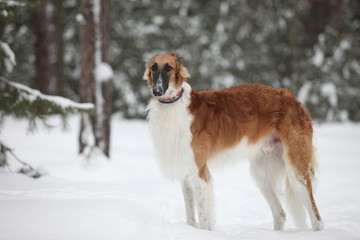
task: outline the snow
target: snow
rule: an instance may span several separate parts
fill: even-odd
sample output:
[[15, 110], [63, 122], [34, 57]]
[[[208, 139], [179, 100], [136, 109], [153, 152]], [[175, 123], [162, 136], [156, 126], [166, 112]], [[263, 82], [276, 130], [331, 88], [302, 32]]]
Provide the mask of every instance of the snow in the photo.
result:
[[85, 24], [85, 22], [86, 22], [84, 17], [83, 14], [79, 13], [78, 13], [75, 18], [76, 18], [76, 21], [81, 24]]
[[328, 98], [331, 105], [331, 106], [336, 107], [338, 102], [337, 97], [336, 86], [331, 82], [326, 82], [328, 83], [324, 83], [321, 87], [321, 91], [322, 95], [327, 97]]
[[304, 104], [305, 104], [308, 98], [310, 90], [311, 90], [312, 86], [311, 82], [305, 82], [299, 90], [297, 95], [297, 99]]
[[7, 58], [4, 59], [5, 63], [6, 69], [8, 72], [11, 72], [16, 64], [15, 55], [13, 51], [11, 49], [7, 43], [0, 41], [0, 47], [3, 51], [7, 57]]
[[165, 16], [158, 15], [154, 15], [156, 16], [153, 16], [152, 20], [154, 24], [159, 25], [161, 25], [167, 20], [163, 17]]
[[10, 0], [0, 0], [0, 3], [5, 4], [10, 7], [16, 6], [20, 6], [22, 7], [26, 5], [27, 4], [18, 1]]
[[221, 2], [220, 5], [220, 15], [224, 16], [228, 14], [229, 10], [229, 4], [226, 2]]
[[48, 101], [61, 107], [62, 108], [74, 108], [84, 110], [90, 110], [94, 108], [94, 105], [90, 103], [78, 103], [66, 98], [58, 96], [51, 96], [43, 94], [39, 91], [28, 87], [22, 84], [10, 81], [0, 76], [0, 80], [6, 82], [7, 84], [12, 86], [27, 94], [23, 94], [23, 97], [29, 100], [30, 101], [35, 101], [37, 98]]
[[6, 18], [8, 15], [8, 13], [5, 9], [1, 11], [2, 16]]
[[[210, 232], [193, 228], [186, 225], [182, 194], [179, 183], [167, 181], [159, 172], [146, 121], [126, 121], [113, 116], [112, 127], [110, 162], [98, 158], [89, 163], [77, 155], [78, 144], [79, 117], [72, 117], [69, 123], [70, 128], [64, 132], [59, 129], [49, 130], [40, 129], [36, 134], [26, 134], [27, 122], [6, 118], [1, 134], [1, 140], [14, 149], [17, 156], [35, 166], [41, 166], [50, 173], [46, 176], [36, 180], [22, 175], [3, 172], [0, 176], [0, 227], [1, 239], [88, 239], [131, 239], [194, 239], [198, 240], [249, 239], [328, 239], [344, 239], [348, 240], [360, 238], [360, 173], [359, 155], [360, 125], [351, 123], [315, 125], [315, 141], [319, 163], [318, 187], [315, 196], [326, 227], [320, 232], [311, 231], [308, 223], [308, 230], [296, 230], [290, 216], [285, 226], [285, 230], [280, 232], [272, 230], [272, 217], [266, 202], [249, 176], [247, 163], [243, 162], [221, 170], [213, 171], [216, 202], [217, 222], [216, 231]], [[50, 118], [51, 125], [60, 124], [61, 120], [57, 118]], [[16, 167], [11, 160], [11, 169]]]
[[316, 66], [319, 67], [323, 64], [324, 60], [324, 54], [320, 48], [318, 47], [316, 47], [314, 55], [312, 59], [312, 63]]
[[103, 82], [111, 80], [114, 74], [112, 69], [110, 65], [104, 62], [100, 62], [96, 67], [95, 72], [95, 77], [97, 81]]
[[340, 61], [344, 55], [345, 51], [349, 49], [351, 47], [351, 43], [346, 39], [343, 39], [340, 43], [338, 47], [334, 50], [334, 58], [336, 61]]
[[95, 68], [101, 63], [102, 55], [101, 57], [101, 52], [102, 44], [101, 39], [100, 20], [100, 15], [101, 7], [100, 0], [93, 0], [93, 16], [95, 27]]
[[355, 61], [352, 61], [351, 64], [352, 69], [356, 72], [359, 77], [360, 75], [360, 66], [359, 62]]

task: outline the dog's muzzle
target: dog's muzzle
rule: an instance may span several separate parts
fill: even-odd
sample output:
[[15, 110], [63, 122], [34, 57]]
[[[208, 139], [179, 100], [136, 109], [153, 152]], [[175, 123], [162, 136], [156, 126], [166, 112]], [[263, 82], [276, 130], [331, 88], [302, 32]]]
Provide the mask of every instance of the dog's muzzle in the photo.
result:
[[157, 97], [158, 97], [162, 96], [165, 92], [164, 93], [163, 81], [161, 75], [160, 75], [158, 79], [154, 85], [153, 88], [153, 95]]
[[162, 86], [154, 86], [153, 89], [153, 95], [157, 97], [159, 97], [163, 95], [164, 94], [164, 90], [163, 90]]

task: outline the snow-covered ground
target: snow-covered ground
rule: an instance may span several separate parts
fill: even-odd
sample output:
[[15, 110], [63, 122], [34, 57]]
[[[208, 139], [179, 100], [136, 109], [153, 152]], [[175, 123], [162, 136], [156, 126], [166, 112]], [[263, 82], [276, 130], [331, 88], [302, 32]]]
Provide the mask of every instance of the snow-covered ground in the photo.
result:
[[[27, 134], [27, 123], [7, 119], [1, 133], [1, 140], [9, 146], [15, 148], [15, 153], [22, 159], [49, 172], [47, 176], [38, 179], [34, 179], [18, 174], [12, 174], [4, 172], [0, 174], [0, 239], [57, 239], [61, 240], [88, 239], [127, 239], [194, 239], [198, 240], [225, 239], [360, 239], [360, 124], [329, 124], [315, 126], [315, 142], [318, 150], [319, 170], [319, 181], [315, 196], [326, 227], [321, 233], [310, 230], [297, 230], [289, 218], [283, 232], [272, 231], [273, 224], [269, 208], [248, 174], [248, 164], [244, 162], [213, 172], [215, 184], [217, 223], [217, 230], [212, 232], [195, 229], [186, 225], [181, 189], [178, 183], [170, 182], [163, 178], [157, 167], [154, 150], [151, 143], [146, 122], [142, 121], [125, 121], [115, 117], [112, 123], [111, 162], [96, 161], [88, 165], [77, 156], [77, 140], [79, 119], [74, 117], [70, 120], [69, 129], [64, 132], [59, 128], [50, 131], [41, 128], [35, 134]], [[51, 123], [59, 123], [58, 119], [52, 118]]]

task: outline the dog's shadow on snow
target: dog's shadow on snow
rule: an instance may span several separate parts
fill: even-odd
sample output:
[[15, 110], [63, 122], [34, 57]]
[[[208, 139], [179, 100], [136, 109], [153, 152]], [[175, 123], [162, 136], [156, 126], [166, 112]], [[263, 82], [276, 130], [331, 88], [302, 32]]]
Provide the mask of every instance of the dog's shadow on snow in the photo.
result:
[[207, 237], [207, 239], [224, 239], [224, 237], [227, 239], [286, 239], [296, 237], [304, 237], [318, 233], [309, 228], [305, 229], [286, 228], [282, 231], [273, 231], [271, 222], [270, 224], [253, 225], [231, 224], [226, 225], [222, 225], [216, 226], [215, 230], [211, 231], [201, 229], [193, 227], [188, 225], [183, 221], [177, 221], [169, 221], [172, 227], [178, 228], [177, 234], [175, 234], [178, 238], [180, 234], [184, 238], [192, 236], [193, 237], [197, 236], [201, 239], [201, 237]]

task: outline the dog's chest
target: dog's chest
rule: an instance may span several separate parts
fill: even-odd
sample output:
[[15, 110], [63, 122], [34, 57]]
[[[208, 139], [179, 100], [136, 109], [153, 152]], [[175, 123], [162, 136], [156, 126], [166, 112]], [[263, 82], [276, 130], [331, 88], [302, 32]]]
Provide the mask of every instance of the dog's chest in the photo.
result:
[[163, 104], [154, 100], [149, 105], [149, 114], [148, 116], [150, 129], [154, 145], [159, 161], [160, 167], [165, 176], [172, 179], [182, 179], [189, 173], [192, 171], [196, 171], [196, 167], [191, 146], [192, 136], [190, 128], [193, 118], [191, 114], [187, 110], [188, 102], [187, 96], [183, 96], [179, 101], [171, 104]]

